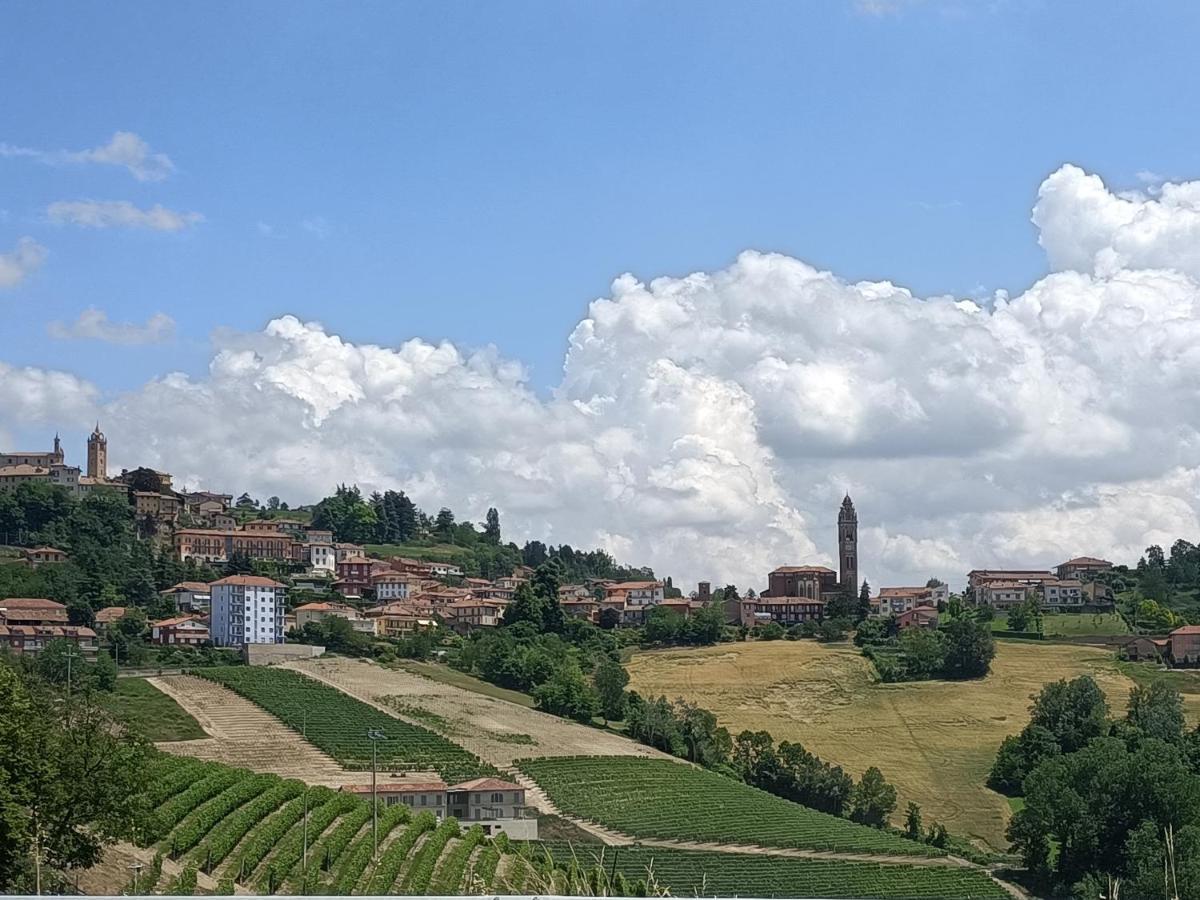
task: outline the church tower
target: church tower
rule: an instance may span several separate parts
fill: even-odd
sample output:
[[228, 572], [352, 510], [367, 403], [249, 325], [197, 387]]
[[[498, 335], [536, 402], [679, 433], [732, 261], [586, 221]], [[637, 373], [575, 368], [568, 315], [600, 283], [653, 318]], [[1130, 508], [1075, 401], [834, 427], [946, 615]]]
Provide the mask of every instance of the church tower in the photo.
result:
[[97, 422], [95, 429], [88, 439], [87, 444], [87, 476], [100, 481], [107, 481], [107, 441], [104, 435], [100, 430]]
[[838, 518], [839, 572], [839, 582], [842, 589], [856, 595], [859, 590], [857, 544], [857, 515], [852, 501], [847, 493], [842, 503]]
[[64, 452], [62, 449], [60, 438], [56, 432], [53, 443], [52, 459], [55, 465], [63, 465], [65, 460]]

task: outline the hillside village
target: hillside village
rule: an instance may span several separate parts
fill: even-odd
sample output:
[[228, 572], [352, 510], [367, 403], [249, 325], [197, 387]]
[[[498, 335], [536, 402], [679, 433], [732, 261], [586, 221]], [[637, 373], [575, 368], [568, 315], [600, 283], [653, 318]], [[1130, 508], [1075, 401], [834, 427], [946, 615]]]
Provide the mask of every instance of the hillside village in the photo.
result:
[[[616, 564], [601, 552], [501, 543], [499, 512], [490, 509], [481, 532], [444, 510], [431, 519], [396, 492], [365, 498], [346, 486], [311, 508], [217, 492], [176, 489], [171, 474], [144, 468], [108, 473], [107, 440], [98, 424], [88, 440], [86, 472], [69, 465], [57, 436], [49, 451], [0, 454], [0, 660], [85, 702], [134, 691], [117, 706], [169, 756], [151, 767], [154, 793], [179, 809], [149, 840], [160, 885], [175, 893], [250, 885], [267, 894], [302, 883], [334, 893], [405, 888], [412, 844], [440, 848], [430, 865], [455, 867], [446, 857], [489, 858], [486, 887], [511, 892], [533, 875], [519, 846], [546, 848], [551, 883], [563, 890], [578, 875], [558, 856], [577, 842], [655, 847], [655, 865], [697, 845], [712, 858], [676, 862], [716, 875], [747, 843], [815, 852], [844, 867], [842, 887], [814, 869], [795, 870], [782, 884], [831, 896], [877, 896], [905, 884], [913, 897], [1006, 896], [1049, 876], [1015, 866], [1030, 853], [994, 840], [1004, 818], [981, 809], [946, 822], [923, 820], [921, 803], [944, 813], [936, 798], [907, 789], [904, 828], [896, 823], [900, 793], [887, 779], [896, 761], [885, 753], [859, 775], [771, 731], [726, 728], [740, 715], [714, 695], [672, 697], [641, 673], [670, 649], [699, 677], [708, 647], [768, 648], [781, 676], [820, 647], [843, 667], [856, 658], [876, 682], [987, 682], [1018, 645], [1057, 661], [1059, 642], [1083, 641], [1149, 673], [1200, 661], [1200, 633], [1154, 584], [1161, 571], [1178, 579], [1200, 552], [1183, 542], [1133, 569], [1083, 555], [1048, 569], [974, 569], [956, 591], [944, 579], [872, 590], [859, 576], [858, 511], [846, 495], [832, 524], [839, 567], [788, 563], [765, 573], [760, 591], [702, 581], [686, 595], [671, 579]], [[346, 866], [296, 874], [296, 861], [267, 867], [203, 831], [227, 814], [249, 841], [286, 813], [296, 777], [322, 791], [330, 857], [347, 849]], [[593, 771], [621, 771], [643, 792], [666, 791], [687, 761], [709, 778], [672, 795], [673, 804], [732, 789], [726, 811], [745, 820], [732, 832], [701, 813], [642, 821], [588, 793]], [[988, 783], [993, 792], [1020, 795], [1038, 756], [1008, 731]], [[797, 818], [784, 835], [757, 827], [768, 801], [783, 804], [772, 815]], [[858, 855], [878, 868], [866, 882], [849, 858]], [[359, 835], [348, 849], [332, 837], [338, 828]], [[463, 887], [462, 872], [439, 882], [446, 892]], [[697, 887], [680, 873], [669, 888]], [[967, 867], [952, 880], [945, 859]], [[295, 840], [281, 823], [272, 840]]]

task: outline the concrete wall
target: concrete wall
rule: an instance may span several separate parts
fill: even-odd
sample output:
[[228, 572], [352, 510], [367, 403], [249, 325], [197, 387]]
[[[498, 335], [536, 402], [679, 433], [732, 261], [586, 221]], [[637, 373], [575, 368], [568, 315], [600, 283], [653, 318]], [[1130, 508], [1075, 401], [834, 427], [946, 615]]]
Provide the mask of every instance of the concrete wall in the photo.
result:
[[281, 663], [286, 661], [313, 658], [323, 655], [325, 648], [318, 646], [299, 644], [246, 644], [243, 649], [244, 660], [250, 665], [269, 665]]

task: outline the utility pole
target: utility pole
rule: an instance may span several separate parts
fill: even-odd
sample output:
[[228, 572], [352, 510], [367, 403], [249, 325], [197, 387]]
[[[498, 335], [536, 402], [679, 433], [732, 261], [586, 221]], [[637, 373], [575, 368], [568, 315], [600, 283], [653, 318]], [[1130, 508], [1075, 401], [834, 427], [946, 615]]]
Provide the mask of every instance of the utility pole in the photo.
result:
[[41, 857], [42, 853], [41, 842], [41, 829], [40, 822], [35, 820], [35, 889], [36, 895], [41, 896]]
[[377, 742], [386, 738], [381, 730], [373, 728], [367, 731], [367, 737], [372, 743], [372, 812], [373, 860], [377, 858], [378, 852], [378, 824], [377, 783]]
[[69, 649], [65, 655], [67, 662], [67, 694], [68, 700], [71, 696], [72, 688], [72, 661], [80, 657], [75, 653], [73, 649]]
[[132, 893], [136, 895], [139, 893], [140, 883], [140, 873], [144, 865], [141, 861], [136, 861], [128, 867], [133, 871], [133, 888]]
[[303, 846], [302, 871], [305, 881], [307, 878], [308, 837], [308, 815], [309, 787], [306, 785], [304, 793], [303, 832]]

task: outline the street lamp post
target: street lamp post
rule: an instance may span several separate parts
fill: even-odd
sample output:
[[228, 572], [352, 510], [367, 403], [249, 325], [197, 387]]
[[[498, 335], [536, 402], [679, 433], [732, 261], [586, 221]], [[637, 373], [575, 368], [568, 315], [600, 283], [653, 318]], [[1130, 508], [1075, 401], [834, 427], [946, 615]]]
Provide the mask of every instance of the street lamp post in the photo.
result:
[[68, 700], [71, 696], [72, 690], [72, 661], [80, 657], [75, 653], [73, 649], [69, 649], [65, 655], [67, 662], [67, 694]]
[[373, 859], [377, 858], [378, 846], [377, 763], [377, 742], [386, 738], [381, 730], [373, 728], [367, 731], [367, 736], [372, 745], [372, 824], [373, 846]]
[[132, 893], [136, 895], [139, 891], [140, 872], [144, 866], [143, 862], [137, 861], [132, 864], [128, 867], [133, 871], [133, 888]]

